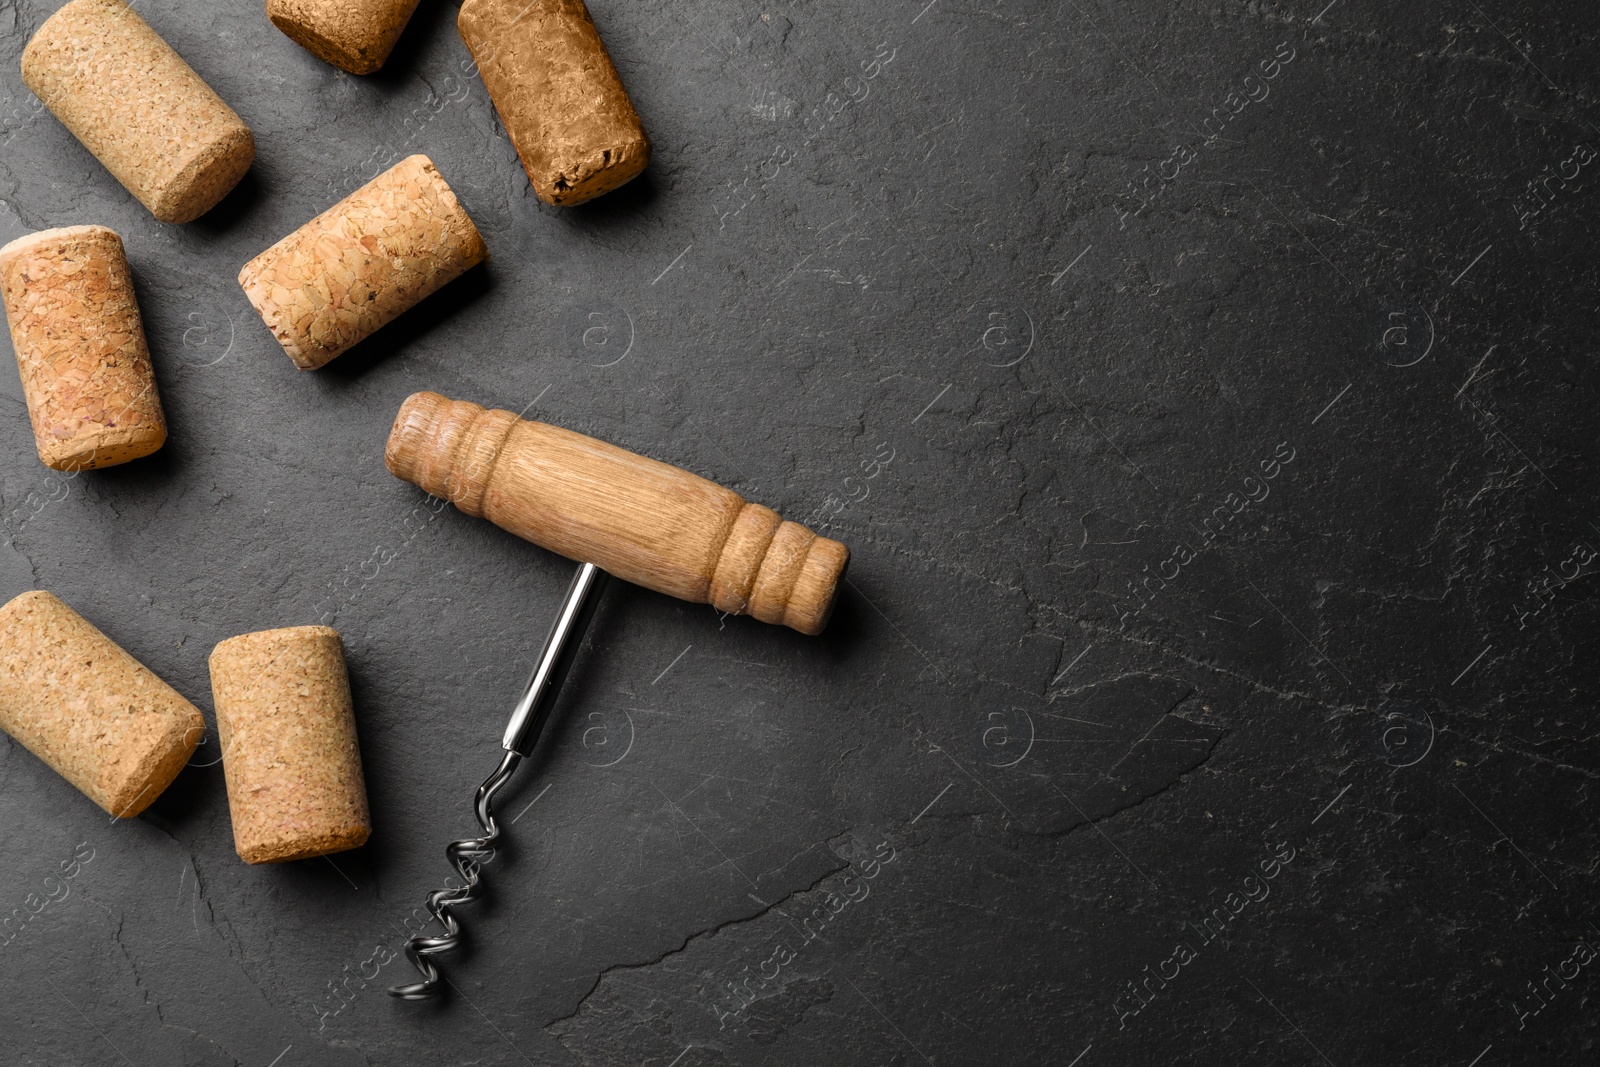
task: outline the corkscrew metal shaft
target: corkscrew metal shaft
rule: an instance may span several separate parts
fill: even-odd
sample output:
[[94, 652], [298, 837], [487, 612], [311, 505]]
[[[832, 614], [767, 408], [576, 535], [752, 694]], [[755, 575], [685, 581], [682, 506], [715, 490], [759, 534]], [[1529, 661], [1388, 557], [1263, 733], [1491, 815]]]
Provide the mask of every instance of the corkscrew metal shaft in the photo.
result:
[[446, 857], [462, 879], [462, 887], [438, 889], [429, 894], [428, 907], [445, 932], [443, 936], [415, 936], [409, 942], [405, 953], [423, 977], [421, 982], [390, 987], [390, 995], [407, 1000], [422, 1000], [438, 995], [444, 980], [432, 957], [455, 950], [461, 942], [460, 923], [450, 909], [480, 898], [480, 868], [494, 857], [500, 830], [493, 813], [493, 800], [524, 757], [531, 755], [557, 701], [561, 687], [572, 666], [609, 576], [595, 564], [583, 563], [572, 580], [524, 692], [513, 711], [502, 742], [505, 753], [496, 769], [480, 786], [475, 797], [475, 813], [484, 836], [455, 841], [446, 847]]

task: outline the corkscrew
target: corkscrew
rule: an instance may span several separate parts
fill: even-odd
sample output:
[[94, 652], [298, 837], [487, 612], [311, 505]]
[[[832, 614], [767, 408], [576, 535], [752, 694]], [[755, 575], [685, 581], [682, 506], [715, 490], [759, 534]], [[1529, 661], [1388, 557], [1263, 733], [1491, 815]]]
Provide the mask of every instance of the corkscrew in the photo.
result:
[[493, 813], [494, 795], [506, 784], [523, 758], [530, 756], [550, 716], [610, 576], [588, 562], [580, 566], [567, 591], [522, 696], [512, 713], [501, 745], [505, 751], [498, 766], [480, 786], [475, 794], [475, 814], [484, 836], [454, 841], [446, 847], [446, 856], [463, 881], [462, 887], [437, 889], [428, 895], [428, 907], [445, 932], [443, 936], [416, 935], [407, 944], [406, 955], [424, 978], [419, 982], [391, 987], [391, 995], [408, 1000], [428, 999], [438, 993], [443, 979], [432, 957], [457, 949], [461, 940], [460, 923], [451, 909], [480, 898], [480, 869], [493, 859], [501, 832]]
[[424, 391], [407, 399], [396, 418], [384, 455], [390, 472], [529, 541], [582, 562], [570, 584], [522, 697], [513, 709], [502, 743], [505, 755], [475, 794], [475, 814], [483, 835], [451, 842], [445, 854], [463, 884], [430, 892], [426, 904], [444, 934], [414, 936], [405, 950], [423, 980], [390, 988], [390, 994], [407, 1001], [431, 998], [446, 981], [433, 958], [458, 948], [463, 937], [455, 909], [481, 898], [481, 868], [495, 857], [501, 833], [493, 811], [495, 797], [537, 744], [611, 575], [680, 598], [816, 635], [826, 626], [849, 555], [847, 548], [697, 475], [570, 431]]

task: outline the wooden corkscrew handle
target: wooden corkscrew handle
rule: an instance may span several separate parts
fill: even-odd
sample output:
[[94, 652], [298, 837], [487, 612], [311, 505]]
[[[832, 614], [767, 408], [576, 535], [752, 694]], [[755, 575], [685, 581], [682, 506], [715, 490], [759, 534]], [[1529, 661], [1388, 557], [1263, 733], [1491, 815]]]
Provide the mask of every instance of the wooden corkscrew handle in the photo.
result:
[[704, 478], [575, 432], [429, 392], [409, 396], [399, 411], [387, 443], [384, 461], [394, 475], [532, 542], [576, 561], [590, 562], [621, 579], [692, 602], [817, 635], [827, 623], [850, 551], [840, 542], [821, 536]]

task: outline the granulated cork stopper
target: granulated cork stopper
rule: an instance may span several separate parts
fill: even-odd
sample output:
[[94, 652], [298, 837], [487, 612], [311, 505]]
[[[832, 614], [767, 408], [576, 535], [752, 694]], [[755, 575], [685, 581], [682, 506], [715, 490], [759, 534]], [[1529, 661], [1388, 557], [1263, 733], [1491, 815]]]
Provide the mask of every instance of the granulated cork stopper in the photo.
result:
[[466, 0], [459, 11], [458, 27], [539, 199], [553, 205], [576, 205], [613, 190], [640, 174], [650, 161], [650, 142], [583, 0]]
[[278, 862], [309, 858], [358, 847], [368, 839], [371, 827], [346, 667], [339, 633], [326, 626], [301, 626], [246, 634], [218, 643], [210, 657], [212, 686], [236, 849], [247, 864]]
[[361, 75], [373, 73], [382, 66], [418, 4], [418, 0], [266, 0], [266, 11], [271, 21], [286, 35], [316, 56], [350, 73]]
[[78, 226], [35, 232], [0, 247], [0, 296], [4, 302], [40, 460], [55, 470], [91, 469], [123, 463], [155, 452], [165, 442], [166, 426], [122, 242], [116, 232], [101, 226]]
[[31, 590], [0, 607], [0, 726], [109, 814], [124, 818], [136, 816], [158, 797], [190, 759], [206, 728], [200, 711], [63, 602], [48, 592]]
[[182, 58], [127, 4], [117, 0], [72, 0], [44, 23], [23, 51], [21, 66], [24, 83], [139, 201], [161, 221], [179, 223], [193, 220], [217, 204], [248, 170], [255, 154], [252, 132]]
[[429, 158], [418, 154], [404, 160], [247, 263], [238, 276], [245, 293], [295, 364], [303, 370], [318, 369], [487, 257], [485, 244], [473, 223]]

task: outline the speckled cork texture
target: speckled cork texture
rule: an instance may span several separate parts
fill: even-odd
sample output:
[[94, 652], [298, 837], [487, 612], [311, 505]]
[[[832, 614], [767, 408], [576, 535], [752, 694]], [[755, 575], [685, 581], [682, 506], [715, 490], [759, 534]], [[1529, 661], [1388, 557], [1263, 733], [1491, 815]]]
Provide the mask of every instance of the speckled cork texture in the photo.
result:
[[361, 75], [373, 73], [382, 66], [417, 6], [418, 0], [267, 0], [266, 11], [272, 23], [286, 35], [316, 56], [350, 73]]
[[303, 370], [318, 369], [487, 257], [485, 245], [474, 224], [428, 157], [418, 154], [404, 160], [247, 263], [238, 278], [248, 298], [295, 364]]
[[640, 174], [649, 162], [651, 145], [583, 0], [465, 0], [457, 24], [539, 199], [559, 207], [580, 204], [617, 188]]
[[47, 19], [23, 51], [21, 65], [24, 83], [124, 186], [162, 222], [189, 222], [214, 207], [249, 169], [254, 157], [254, 137], [239, 117], [130, 6], [116, 0], [73, 0]]
[[166, 439], [166, 425], [122, 241], [114, 231], [100, 226], [78, 226], [35, 232], [0, 247], [0, 286], [39, 458], [55, 470], [93, 469], [127, 462], [157, 451]]
[[326, 626], [302, 626], [251, 633], [220, 642], [210, 656], [210, 671], [236, 848], [242, 859], [253, 864], [304, 859], [358, 847], [370, 837], [370, 820], [342, 643], [338, 632]]
[[163, 792], [191, 757], [205, 730], [204, 718], [194, 706], [61, 600], [45, 590], [21, 593], [0, 609], [0, 727], [115, 818], [136, 817]]

